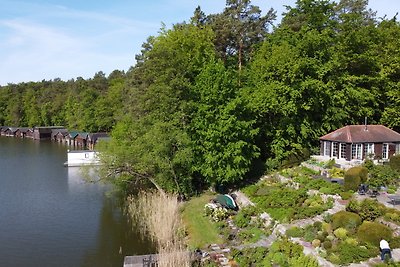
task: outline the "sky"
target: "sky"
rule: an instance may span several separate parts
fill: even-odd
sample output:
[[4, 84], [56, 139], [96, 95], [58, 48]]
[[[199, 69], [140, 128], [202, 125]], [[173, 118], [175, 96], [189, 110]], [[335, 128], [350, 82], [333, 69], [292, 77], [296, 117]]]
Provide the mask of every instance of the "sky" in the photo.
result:
[[[198, 5], [207, 14], [218, 13], [222, 11], [225, 6], [225, 0], [96, 0], [0, 0], [0, 85], [23, 82], [49, 80], [59, 78], [65, 81], [79, 77], [86, 79], [93, 77], [97, 72], [101, 71], [108, 75], [115, 69], [127, 71], [130, 67], [135, 65], [135, 55], [140, 53], [142, 43], [150, 36], [156, 36], [164, 23], [168, 29], [173, 24], [189, 20]], [[400, 9], [400, 0], [369, 0], [369, 7], [377, 12], [378, 17], [386, 15], [393, 17]], [[277, 11], [279, 17], [286, 10], [284, 6], [294, 6], [295, 0], [253, 0], [251, 4], [259, 6], [264, 13], [271, 8]]]

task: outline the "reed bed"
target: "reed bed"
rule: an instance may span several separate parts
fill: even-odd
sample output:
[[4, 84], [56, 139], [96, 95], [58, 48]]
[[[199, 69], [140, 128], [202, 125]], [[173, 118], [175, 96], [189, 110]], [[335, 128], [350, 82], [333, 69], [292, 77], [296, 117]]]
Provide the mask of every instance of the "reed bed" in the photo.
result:
[[153, 191], [149, 192], [142, 192], [137, 196], [128, 198], [127, 212], [136, 223], [142, 234], [149, 235], [152, 241], [156, 244], [159, 257], [158, 258], [158, 263], [160, 267], [177, 267], [175, 266], [189, 267], [191, 263], [190, 256], [185, 245], [184, 246], [183, 238], [179, 233], [182, 228], [182, 224], [179, 209], [179, 203], [175, 195], [170, 195], [157, 191]]

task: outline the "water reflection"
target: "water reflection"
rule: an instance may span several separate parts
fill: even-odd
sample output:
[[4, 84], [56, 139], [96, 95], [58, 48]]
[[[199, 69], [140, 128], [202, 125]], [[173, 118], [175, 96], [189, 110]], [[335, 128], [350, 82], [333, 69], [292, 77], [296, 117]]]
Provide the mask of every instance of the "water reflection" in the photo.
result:
[[100, 267], [114, 266], [117, 262], [122, 266], [123, 260], [126, 255], [135, 255], [152, 253], [154, 249], [150, 241], [144, 238], [136, 231], [134, 231], [126, 216], [123, 211], [123, 200], [115, 192], [113, 195], [111, 186], [100, 182], [95, 169], [91, 168], [68, 167], [68, 184], [69, 192], [75, 195], [82, 194], [86, 194], [92, 187], [97, 188], [108, 189], [108, 193], [103, 199], [102, 208], [100, 212], [96, 243], [95, 247], [84, 252], [84, 254], [81, 265], [83, 267], [99, 266]]
[[112, 186], [99, 183], [88, 183], [78, 168], [67, 168], [62, 165], [66, 160], [66, 148], [50, 142], [38, 142], [0, 137], [0, 201], [1, 205], [0, 214], [0, 266], [17, 267], [55, 266], [59, 267], [92, 266], [122, 266], [123, 256], [147, 253], [152, 251], [148, 241], [144, 240], [129, 226], [121, 208], [121, 202], [118, 197], [112, 194]]

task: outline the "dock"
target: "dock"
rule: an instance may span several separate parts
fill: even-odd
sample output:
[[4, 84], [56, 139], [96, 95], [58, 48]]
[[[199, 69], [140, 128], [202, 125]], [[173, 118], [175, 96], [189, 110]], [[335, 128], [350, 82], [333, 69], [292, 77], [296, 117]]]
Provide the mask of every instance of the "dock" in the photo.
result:
[[158, 256], [157, 254], [146, 254], [148, 255], [144, 255], [126, 256], [124, 259], [124, 263], [123, 267], [153, 267], [157, 266]]
[[[157, 254], [148, 254], [146, 255], [145, 255], [125, 256], [124, 261], [123, 267], [156, 267], [160, 265], [158, 265], [159, 255]], [[178, 253], [183, 253], [182, 255], [192, 256], [190, 252], [186, 251], [188, 252], [180, 252]]]

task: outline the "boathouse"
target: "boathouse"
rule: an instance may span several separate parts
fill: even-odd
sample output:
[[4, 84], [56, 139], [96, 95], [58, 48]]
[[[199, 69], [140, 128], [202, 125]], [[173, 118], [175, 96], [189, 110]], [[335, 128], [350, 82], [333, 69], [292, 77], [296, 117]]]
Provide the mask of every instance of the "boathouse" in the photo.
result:
[[34, 127], [33, 130], [33, 139], [38, 140], [51, 139], [51, 136], [52, 130], [57, 129], [64, 129], [64, 127], [62, 126], [48, 126], [44, 127]]
[[15, 136], [21, 138], [25, 138], [27, 134], [27, 132], [32, 128], [26, 127], [21, 127], [17, 129], [15, 133]]
[[108, 139], [109, 137], [108, 133], [102, 132], [100, 133], [90, 133], [88, 134], [87, 143], [86, 142], [88, 149], [94, 150], [94, 148], [98, 141], [101, 140]]

